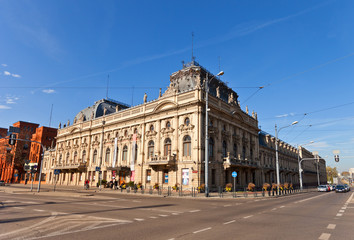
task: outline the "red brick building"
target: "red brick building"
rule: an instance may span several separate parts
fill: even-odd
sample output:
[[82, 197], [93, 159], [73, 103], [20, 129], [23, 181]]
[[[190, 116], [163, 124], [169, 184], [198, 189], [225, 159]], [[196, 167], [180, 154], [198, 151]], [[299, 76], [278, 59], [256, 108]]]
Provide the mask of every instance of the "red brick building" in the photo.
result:
[[[23, 170], [24, 166], [25, 160], [29, 159], [32, 162], [36, 162], [40, 164], [42, 150], [39, 143], [33, 143], [30, 141], [37, 141], [42, 143], [46, 147], [50, 147], [54, 143], [54, 139], [56, 135], [57, 130], [53, 128], [44, 127], [38, 128], [39, 124], [32, 123], [20, 121], [12, 125], [20, 129], [20, 133], [16, 133], [16, 138], [21, 140], [16, 141], [15, 145], [9, 145], [8, 139], [0, 139], [0, 179], [6, 182], [10, 183], [18, 183], [25, 180], [26, 176], [26, 172]], [[7, 135], [7, 129], [0, 128], [0, 135], [4, 137]]]
[[[37, 128], [35, 133], [32, 135], [31, 142], [32, 140], [31, 146], [29, 160], [33, 163], [38, 163], [38, 169], [40, 169], [41, 165], [41, 161], [42, 159], [41, 154], [43, 153], [43, 149], [41, 148], [41, 144], [46, 148], [55, 146], [55, 138], [57, 134], [57, 129], [55, 128], [46, 127], [42, 126], [42, 127]], [[36, 180], [38, 179], [38, 175], [37, 173], [35, 178]], [[36, 143], [36, 142], [40, 142], [41, 143]], [[23, 180], [25, 179], [20, 179]]]

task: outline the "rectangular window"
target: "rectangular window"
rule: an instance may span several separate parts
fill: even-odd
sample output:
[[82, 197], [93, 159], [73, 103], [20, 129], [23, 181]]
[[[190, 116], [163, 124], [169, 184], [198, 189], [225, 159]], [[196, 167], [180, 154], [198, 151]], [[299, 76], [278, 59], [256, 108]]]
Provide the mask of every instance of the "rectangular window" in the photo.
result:
[[163, 174], [164, 180], [163, 178], [164, 182], [164, 183], [168, 183], [168, 170], [164, 170], [164, 176]]
[[216, 169], [212, 169], [212, 173], [211, 171], [212, 175], [212, 185], [215, 185], [216, 183]]
[[189, 169], [182, 169], [182, 184], [185, 185], [189, 185]]
[[151, 181], [151, 170], [149, 169], [147, 170], [146, 171], [146, 183], [150, 183]]

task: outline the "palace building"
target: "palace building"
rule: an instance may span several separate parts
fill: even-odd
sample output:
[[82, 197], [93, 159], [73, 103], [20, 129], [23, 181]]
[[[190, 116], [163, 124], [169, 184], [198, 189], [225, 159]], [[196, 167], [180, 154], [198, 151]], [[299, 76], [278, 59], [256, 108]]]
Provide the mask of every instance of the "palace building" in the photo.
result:
[[[242, 187], [253, 181], [258, 187], [266, 181], [272, 182], [271, 173], [264, 168], [260, 147], [257, 113], [241, 110], [238, 100], [238, 95], [222, 81], [194, 61], [183, 65], [182, 69], [170, 75], [170, 83], [166, 91], [154, 100], [148, 101], [145, 93], [143, 104], [131, 107], [126, 104], [110, 99], [103, 99], [96, 102], [91, 106], [81, 111], [76, 115], [72, 124], [68, 123], [59, 126], [55, 148], [44, 153], [44, 171], [47, 183], [54, 183], [66, 185], [83, 185], [85, 180], [89, 180], [94, 187], [100, 178], [109, 181], [114, 178], [121, 183], [131, 181], [142, 184], [147, 187], [157, 184], [162, 187], [172, 186], [176, 184], [185, 187], [197, 187], [204, 183], [205, 149], [205, 114], [206, 98], [205, 84], [207, 80], [209, 85], [208, 110], [208, 149], [209, 163], [208, 172], [210, 188], [221, 186], [233, 181], [230, 173], [237, 171], [237, 186]], [[284, 175], [285, 179], [297, 183], [296, 174], [296, 164], [291, 163], [288, 169], [295, 169], [293, 174]], [[296, 154], [296, 149], [290, 148], [294, 158]], [[56, 169], [60, 171], [59, 175], [53, 176]]]

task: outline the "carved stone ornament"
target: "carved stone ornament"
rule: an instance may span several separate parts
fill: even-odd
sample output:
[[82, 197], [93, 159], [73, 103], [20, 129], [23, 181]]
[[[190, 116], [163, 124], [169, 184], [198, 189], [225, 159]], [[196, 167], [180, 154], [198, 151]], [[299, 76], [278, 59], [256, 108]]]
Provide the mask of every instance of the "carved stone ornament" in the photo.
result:
[[147, 131], [146, 134], [147, 137], [151, 137], [156, 136], [157, 132], [154, 130], [150, 131]]
[[219, 85], [216, 89], [216, 97], [219, 98], [220, 98], [220, 89]]
[[164, 135], [166, 135], [170, 134], [174, 132], [174, 129], [170, 127], [171, 128], [165, 128], [161, 129], [161, 133]]
[[193, 130], [195, 126], [191, 124], [188, 125], [190, 126], [184, 125], [186, 124], [182, 124], [179, 126], [179, 130], [182, 132], [186, 132], [191, 131]]

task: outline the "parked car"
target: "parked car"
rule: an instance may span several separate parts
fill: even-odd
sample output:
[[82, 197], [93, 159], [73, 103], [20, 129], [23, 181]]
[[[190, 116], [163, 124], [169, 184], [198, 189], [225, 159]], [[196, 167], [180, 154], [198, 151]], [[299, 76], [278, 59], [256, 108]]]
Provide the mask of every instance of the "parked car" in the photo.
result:
[[335, 184], [331, 184], [333, 185], [329, 185], [331, 186], [331, 190], [334, 191], [336, 190], [336, 185]]
[[2, 180], [0, 180], [0, 186], [5, 186], [5, 182]]
[[344, 184], [344, 188], [345, 187], [347, 192], [350, 191], [350, 188], [348, 184]]
[[341, 192], [347, 192], [347, 191], [344, 185], [337, 185], [336, 187], [336, 191], [335, 189], [336, 193]]
[[329, 187], [326, 185], [319, 185], [317, 188], [318, 192], [328, 192], [329, 191]]

